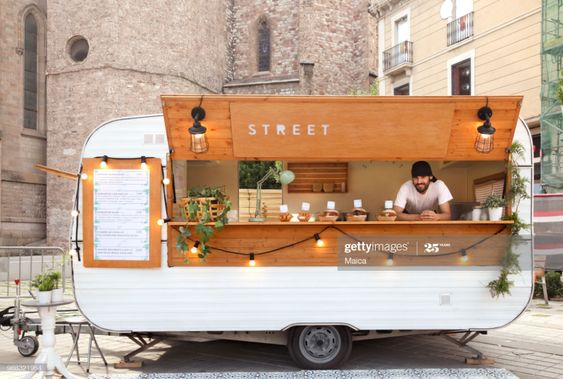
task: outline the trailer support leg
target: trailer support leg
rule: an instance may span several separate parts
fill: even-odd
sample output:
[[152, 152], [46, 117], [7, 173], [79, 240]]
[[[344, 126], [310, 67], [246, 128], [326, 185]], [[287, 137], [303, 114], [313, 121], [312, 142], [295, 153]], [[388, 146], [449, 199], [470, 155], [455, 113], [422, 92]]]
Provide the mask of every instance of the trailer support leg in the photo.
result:
[[482, 332], [473, 332], [467, 331], [461, 338], [457, 339], [447, 334], [441, 334], [445, 339], [457, 345], [462, 348], [464, 348], [475, 354], [475, 356], [471, 358], [466, 358], [464, 363], [471, 365], [490, 365], [496, 362], [494, 359], [488, 358], [480, 351], [468, 345], [467, 344], [479, 335]]
[[148, 342], [145, 341], [142, 336], [136, 335], [128, 335], [127, 337], [141, 347], [131, 352], [124, 356], [120, 362], [114, 364], [114, 368], [118, 369], [121, 368], [138, 368], [142, 367], [143, 361], [134, 361], [130, 359], [140, 353], [148, 349], [165, 339], [163, 338], [155, 338]]

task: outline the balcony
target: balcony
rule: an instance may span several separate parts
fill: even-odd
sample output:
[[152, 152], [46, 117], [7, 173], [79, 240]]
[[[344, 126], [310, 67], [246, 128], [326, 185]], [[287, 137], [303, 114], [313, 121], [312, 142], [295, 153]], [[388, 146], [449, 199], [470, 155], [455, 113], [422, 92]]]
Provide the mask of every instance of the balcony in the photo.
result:
[[412, 68], [413, 58], [413, 43], [410, 41], [403, 41], [389, 49], [385, 50], [383, 53], [383, 61], [385, 74], [394, 75], [404, 72], [408, 75], [410, 75], [410, 69]]
[[473, 11], [467, 14], [458, 18], [447, 25], [447, 45], [450, 46], [466, 39], [473, 36]]

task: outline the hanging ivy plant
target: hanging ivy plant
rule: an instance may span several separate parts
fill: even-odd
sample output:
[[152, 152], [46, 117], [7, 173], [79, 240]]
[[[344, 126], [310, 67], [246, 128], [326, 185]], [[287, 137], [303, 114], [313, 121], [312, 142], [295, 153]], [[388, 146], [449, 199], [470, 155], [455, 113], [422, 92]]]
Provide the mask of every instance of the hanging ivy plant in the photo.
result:
[[180, 227], [176, 242], [176, 246], [177, 250], [184, 254], [184, 259], [185, 263], [189, 263], [189, 259], [186, 253], [189, 247], [188, 240], [193, 234], [198, 235], [200, 244], [199, 247], [198, 258], [205, 259], [210, 252], [207, 244], [216, 231], [220, 231], [228, 222], [227, 214], [231, 208], [232, 204], [228, 197], [220, 187], [192, 188], [188, 193], [188, 203], [180, 208], [184, 219], [197, 222], [192, 231], [189, 227]]
[[510, 289], [514, 283], [508, 280], [508, 274], [517, 274], [521, 272], [518, 259], [519, 255], [514, 252], [515, 247], [522, 243], [519, 234], [521, 230], [530, 227], [520, 217], [518, 211], [521, 200], [531, 198], [527, 190], [529, 180], [521, 175], [517, 164], [514, 163], [515, 157], [522, 158], [525, 150], [522, 144], [515, 142], [510, 146], [510, 155], [507, 167], [510, 173], [511, 177], [510, 191], [508, 197], [513, 208], [512, 214], [503, 218], [506, 220], [512, 220], [511, 233], [511, 238], [507, 248], [507, 252], [503, 258], [501, 271], [498, 278], [488, 283], [488, 287], [492, 297], [497, 298], [501, 295], [510, 295]]

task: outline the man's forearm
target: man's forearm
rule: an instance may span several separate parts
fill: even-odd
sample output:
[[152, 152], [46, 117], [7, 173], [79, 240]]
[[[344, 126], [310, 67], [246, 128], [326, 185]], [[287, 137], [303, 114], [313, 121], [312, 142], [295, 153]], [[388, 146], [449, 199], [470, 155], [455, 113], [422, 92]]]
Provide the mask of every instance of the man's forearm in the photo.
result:
[[421, 219], [419, 214], [412, 214], [402, 213], [398, 213], [397, 218], [401, 221], [420, 221]]

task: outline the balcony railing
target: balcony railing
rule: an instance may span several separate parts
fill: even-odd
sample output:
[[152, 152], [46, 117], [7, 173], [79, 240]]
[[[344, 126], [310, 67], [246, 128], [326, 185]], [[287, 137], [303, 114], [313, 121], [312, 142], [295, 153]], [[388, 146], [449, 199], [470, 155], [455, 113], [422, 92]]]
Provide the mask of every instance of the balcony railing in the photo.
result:
[[449, 46], [459, 42], [472, 36], [473, 34], [473, 11], [467, 14], [458, 18], [447, 25], [447, 45]]
[[392, 69], [405, 63], [409, 63], [412, 64], [413, 60], [413, 43], [410, 41], [403, 41], [389, 49], [385, 50], [383, 54], [384, 62], [384, 70], [387, 71], [392, 70]]

